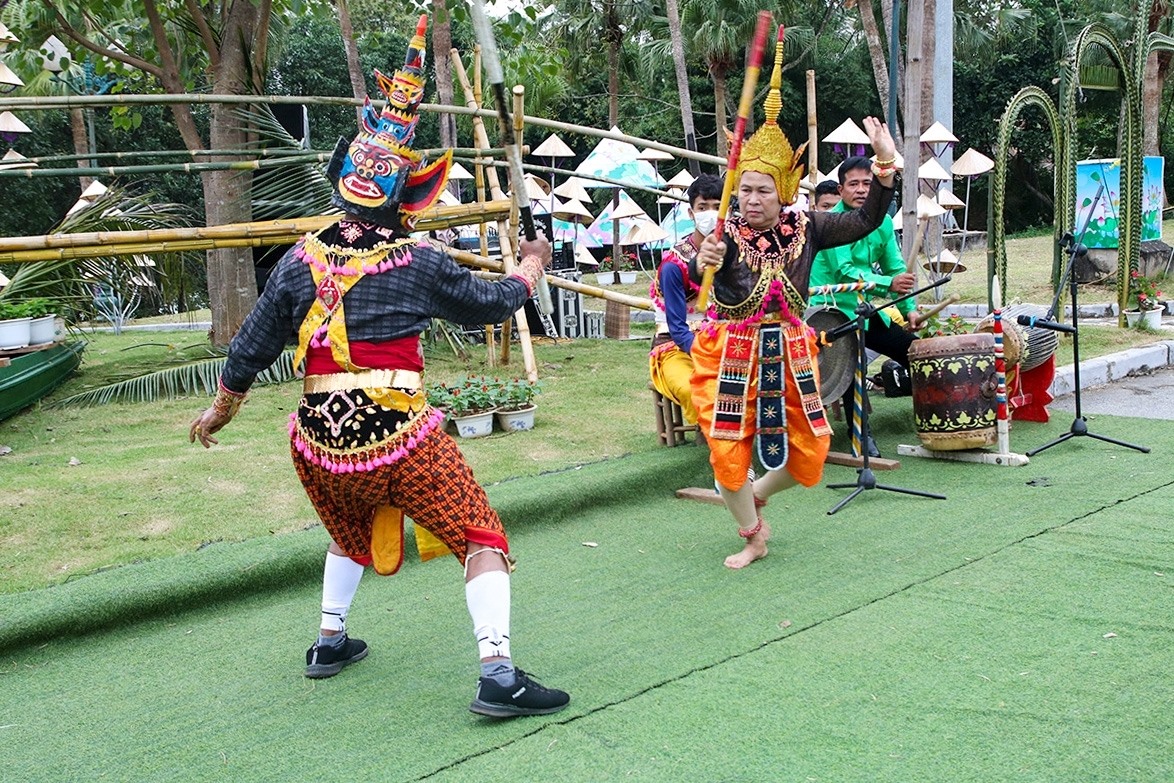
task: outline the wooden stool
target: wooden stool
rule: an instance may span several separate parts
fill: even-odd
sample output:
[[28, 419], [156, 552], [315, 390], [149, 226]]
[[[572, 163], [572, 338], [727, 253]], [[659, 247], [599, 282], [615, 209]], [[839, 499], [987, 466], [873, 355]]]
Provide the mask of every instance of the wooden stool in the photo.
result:
[[685, 423], [681, 407], [673, 399], [663, 396], [651, 383], [648, 387], [652, 390], [654, 405], [654, 413], [659, 444], [672, 447], [687, 443], [686, 435], [691, 432], [699, 432], [698, 426]]

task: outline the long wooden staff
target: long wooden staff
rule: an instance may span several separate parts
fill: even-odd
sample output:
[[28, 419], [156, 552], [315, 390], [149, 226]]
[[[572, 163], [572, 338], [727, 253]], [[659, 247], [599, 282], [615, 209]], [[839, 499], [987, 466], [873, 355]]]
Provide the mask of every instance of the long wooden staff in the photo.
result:
[[[766, 38], [771, 19], [769, 11], [758, 12], [748, 68], [745, 75], [735, 127], [729, 150], [726, 166], [725, 179], [714, 236], [720, 241], [724, 235], [724, 225], [734, 186], [734, 178], [740, 156], [746, 124], [751, 112], [765, 47]], [[716, 267], [705, 267], [696, 306], [699, 311], [705, 312], [716, 271]], [[779, 25], [778, 41], [782, 41], [785, 28]]]
[[[537, 238], [522, 166], [520, 145], [515, 141], [515, 131], [510, 115], [504, 87], [504, 77], [492, 27], [485, 13], [484, 0], [474, 0], [470, 7], [475, 34], [482, 50], [484, 64], [494, 95], [502, 137], [502, 145], [505, 149], [513, 198], [517, 204], [525, 236], [529, 241]], [[547, 281], [543, 275], [538, 281], [539, 304], [545, 314], [550, 314], [554, 311]]]

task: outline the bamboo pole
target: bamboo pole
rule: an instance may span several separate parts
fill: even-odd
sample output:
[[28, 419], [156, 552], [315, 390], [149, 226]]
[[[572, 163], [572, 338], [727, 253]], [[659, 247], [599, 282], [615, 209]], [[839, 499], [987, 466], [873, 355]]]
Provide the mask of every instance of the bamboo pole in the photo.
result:
[[[97, 232], [0, 238], [0, 263], [18, 263], [43, 260], [58, 260], [188, 250], [204, 250], [212, 248], [293, 244], [306, 233], [319, 230], [339, 220], [338, 214], [289, 220], [281, 220], [213, 226], [118, 232]], [[422, 215], [415, 227], [422, 232], [453, 226], [481, 223], [488, 219], [496, 219], [508, 212], [508, 203], [503, 200], [482, 203], [434, 207]]]
[[812, 202], [814, 205], [814, 189], [817, 183], [819, 175], [818, 164], [818, 134], [815, 71], [808, 69], [806, 74], [807, 121], [808, 131], [808, 176], [812, 191]]
[[[480, 46], [475, 44], [473, 65], [474, 75], [473, 95], [476, 108], [481, 108], [483, 98], [481, 76], [482, 75]], [[496, 366], [496, 355], [497, 351], [494, 324], [485, 324], [484, 331], [486, 338], [486, 347], [487, 365], [492, 368]], [[477, 186], [477, 201], [484, 201], [486, 196], [485, 187], [485, 167], [487, 163], [492, 163], [479, 156], [474, 161]], [[479, 245], [482, 256], [488, 256], [488, 228], [486, 223], [482, 222], [479, 227]], [[474, 134], [474, 149], [478, 149], [476, 145], [477, 141], [476, 134]], [[509, 338], [507, 333], [504, 339], [508, 342]]]
[[[524, 307], [515, 314], [519, 339], [522, 346], [524, 366], [528, 379], [537, 380], [537, 368]], [[511, 238], [517, 234], [512, 233], [508, 223], [498, 220], [498, 239], [506, 274], [512, 273], [515, 259]], [[452, 67], [465, 94], [467, 107], [476, 107], [476, 99], [458, 52], [454, 48], [451, 53]], [[479, 115], [474, 115], [473, 124], [475, 144], [489, 148], [488, 136], [484, 124]], [[492, 196], [496, 199], [503, 197], [496, 171], [490, 167], [487, 171]], [[503, 326], [503, 343], [501, 355], [503, 363], [508, 363], [509, 329], [508, 320]]]
[[[183, 172], [190, 173], [231, 170], [248, 171], [278, 168], [288, 166], [327, 162], [332, 155], [325, 153], [304, 155], [264, 160], [133, 165], [124, 166], [84, 167], [85, 176], [99, 176], [116, 177], [143, 174]], [[63, 168], [4, 168], [0, 165], [0, 178], [15, 178], [28, 179], [50, 177], [77, 177], [82, 170], [77, 167]]]

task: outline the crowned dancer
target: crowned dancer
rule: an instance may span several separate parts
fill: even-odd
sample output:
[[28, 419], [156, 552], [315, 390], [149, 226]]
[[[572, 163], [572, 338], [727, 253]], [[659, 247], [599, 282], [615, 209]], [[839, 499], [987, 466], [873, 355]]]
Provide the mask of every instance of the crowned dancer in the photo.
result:
[[376, 70], [375, 78], [388, 103], [380, 114], [367, 102], [358, 134], [352, 142], [340, 139], [327, 171], [334, 185], [333, 203], [346, 213], [339, 221], [299, 241], [278, 263], [257, 304], [232, 341], [214, 405], [192, 423], [190, 437], [208, 448], [239, 408], [256, 375], [277, 359], [290, 335], [299, 337], [294, 366], [305, 365], [304, 395], [290, 419], [291, 451], [297, 474], [332, 540], [326, 555], [319, 636], [306, 653], [306, 677], [325, 679], [367, 656], [367, 644], [346, 634], [347, 614], [366, 564], [382, 574], [395, 573], [403, 559], [403, 514], [454, 553], [464, 567], [467, 602], [482, 663], [472, 712], [495, 717], [554, 713], [568, 705], [567, 693], [542, 687], [512, 663], [510, 644], [510, 554], [504, 528], [451, 437], [440, 426], [444, 414], [428, 406], [423, 388], [423, 357], [419, 337], [434, 316], [466, 325], [502, 322], [523, 306], [552, 256], [545, 238], [520, 243], [521, 260], [513, 274], [498, 282], [481, 281], [441, 252], [408, 237], [418, 214], [436, 201], [447, 179], [451, 152], [428, 164], [411, 147], [423, 92], [426, 16], [421, 17], [403, 67], [390, 79]]
[[[812, 330], [802, 322], [814, 253], [822, 248], [851, 243], [879, 226], [893, 195], [895, 145], [886, 127], [872, 116], [863, 120], [879, 164], [867, 197], [859, 209], [842, 213], [782, 210], [794, 202], [803, 173], [801, 158], [805, 145], [794, 151], [779, 126], [782, 44], [780, 36], [766, 106], [766, 121], [743, 147], [735, 169], [731, 171], [741, 213], [726, 222], [723, 237], [706, 237], [691, 268], [692, 279], [700, 281], [706, 268], [716, 269], [707, 324], [695, 334], [692, 352], [694, 367], [692, 390], [700, 424], [710, 446], [710, 458], [719, 490], [745, 541], [742, 550], [726, 558], [725, 565], [737, 570], [766, 555], [770, 529], [759, 512], [770, 495], [799, 483], [809, 487], [819, 482], [832, 433], [820, 400], [816, 343]], [[758, 458], [767, 471], [753, 482], [748, 477], [756, 439]]]

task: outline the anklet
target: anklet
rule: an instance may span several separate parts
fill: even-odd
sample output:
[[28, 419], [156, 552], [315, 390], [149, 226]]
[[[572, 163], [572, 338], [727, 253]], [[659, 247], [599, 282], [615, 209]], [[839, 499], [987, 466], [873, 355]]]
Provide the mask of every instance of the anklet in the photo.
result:
[[743, 529], [739, 528], [738, 535], [746, 539], [749, 539], [758, 534], [762, 530], [763, 524], [763, 518], [758, 517], [756, 525], [749, 529]]

